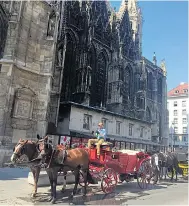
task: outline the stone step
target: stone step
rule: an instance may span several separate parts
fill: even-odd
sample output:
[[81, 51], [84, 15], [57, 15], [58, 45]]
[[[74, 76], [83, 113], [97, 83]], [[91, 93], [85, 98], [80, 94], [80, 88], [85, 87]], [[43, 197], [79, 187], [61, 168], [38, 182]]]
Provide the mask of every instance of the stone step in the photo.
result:
[[[38, 184], [39, 188], [41, 186], [50, 186], [49, 178], [46, 172], [47, 171], [41, 171], [39, 177]], [[75, 182], [75, 178], [72, 172], [68, 172], [67, 175], [66, 180], [67, 184], [73, 184]], [[32, 172], [29, 172], [28, 177], [28, 182], [29, 184], [34, 185], [34, 181]], [[57, 184], [59, 185], [63, 184], [64, 177], [62, 173], [58, 176]]]

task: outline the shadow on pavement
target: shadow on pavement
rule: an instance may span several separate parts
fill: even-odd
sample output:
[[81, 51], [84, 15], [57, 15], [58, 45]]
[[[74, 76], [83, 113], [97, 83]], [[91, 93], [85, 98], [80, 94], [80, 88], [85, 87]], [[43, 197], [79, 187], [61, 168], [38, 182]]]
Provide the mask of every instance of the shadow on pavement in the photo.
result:
[[21, 168], [0, 168], [0, 180], [16, 180], [22, 178], [27, 178], [28, 176], [28, 174], [30, 170], [29, 168], [19, 169]]
[[[160, 189], [165, 188], [165, 187], [158, 185], [149, 185], [148, 189], [141, 190], [136, 182], [133, 182], [129, 183], [123, 183], [118, 185], [116, 189], [115, 193], [109, 194], [104, 194], [99, 186], [89, 186], [87, 190], [87, 196], [84, 198], [82, 195], [82, 189], [78, 187], [78, 191], [77, 194], [74, 198], [72, 204], [77, 205], [86, 205], [84, 204], [91, 205], [96, 205], [94, 204], [103, 205], [119, 205], [126, 201], [131, 199], [135, 199], [139, 197], [149, 195], [148, 191], [153, 189]], [[50, 193], [38, 193], [36, 198], [30, 198], [30, 196], [26, 197], [21, 197], [19, 198], [25, 201], [30, 202], [31, 202], [35, 205], [37, 205], [50, 204], [49, 200], [50, 196]], [[73, 184], [72, 187], [68, 189], [63, 193], [62, 194], [58, 188], [57, 189], [57, 204], [63, 204], [67, 205], [70, 203], [68, 197], [72, 191], [73, 189]]]
[[[110, 194], [104, 194], [101, 190], [100, 185], [96, 185], [96, 186], [89, 185], [87, 189], [87, 196], [84, 198], [82, 195], [82, 188], [78, 187], [78, 191], [76, 196], [74, 198], [72, 204], [77, 205], [119, 205], [128, 201], [129, 200], [134, 200], [140, 197], [146, 196], [150, 195], [150, 191], [153, 190], [160, 190], [168, 187], [177, 183], [183, 182], [180, 178], [177, 182], [170, 182], [170, 180], [162, 181], [160, 181], [157, 185], [153, 185], [151, 184], [145, 189], [140, 189], [137, 183], [138, 182], [134, 182], [118, 184], [116, 189], [114, 193]], [[50, 193], [46, 192], [42, 192], [44, 193], [38, 193], [36, 198], [31, 198], [29, 193], [27, 197], [18, 197], [21, 199], [27, 202], [29, 202], [35, 205], [43, 205], [45, 204], [50, 205], [49, 199], [50, 197]], [[69, 185], [69, 186], [64, 193], [60, 192], [60, 187], [57, 187], [57, 204], [66, 205], [70, 204], [68, 197], [72, 191], [73, 189], [73, 185]], [[185, 181], [184, 181], [185, 184], [187, 182]]]

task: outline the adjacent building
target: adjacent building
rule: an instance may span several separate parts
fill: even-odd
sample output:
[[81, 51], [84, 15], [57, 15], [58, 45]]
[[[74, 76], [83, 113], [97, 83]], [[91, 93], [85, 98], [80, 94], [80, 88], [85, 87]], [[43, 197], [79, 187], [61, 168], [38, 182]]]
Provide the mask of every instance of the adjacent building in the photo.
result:
[[181, 82], [177, 87], [173, 89], [168, 92], [168, 97], [167, 101], [169, 113], [169, 126], [170, 130], [169, 141], [169, 147], [173, 147], [177, 150], [188, 150], [188, 113], [189, 115], [188, 106], [189, 106], [188, 99], [188, 83]]
[[35, 139], [37, 133], [41, 135], [48, 134], [90, 138], [91, 132], [95, 130], [99, 121], [104, 121], [110, 139], [114, 139], [125, 147], [135, 149], [145, 149], [149, 147], [168, 147], [168, 140], [166, 68], [164, 60], [158, 67], [155, 52], [152, 62], [142, 56], [142, 13], [135, 0], [123, 0], [118, 12], [111, 8], [107, 1], [0, 1], [0, 8], [0, 34], [0, 140], [5, 145], [10, 145], [17, 142], [21, 138]]

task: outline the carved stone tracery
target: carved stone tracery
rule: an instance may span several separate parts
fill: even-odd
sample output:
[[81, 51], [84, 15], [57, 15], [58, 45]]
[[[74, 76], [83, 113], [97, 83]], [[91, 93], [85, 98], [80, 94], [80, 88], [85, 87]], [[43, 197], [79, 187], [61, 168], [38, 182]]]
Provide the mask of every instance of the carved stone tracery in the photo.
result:
[[47, 36], [50, 37], [54, 37], [56, 24], [56, 15], [54, 11], [50, 14], [49, 19], [48, 25]]
[[26, 128], [30, 128], [33, 120], [33, 111], [34, 107], [35, 99], [36, 94], [29, 88], [24, 88], [26, 87], [18, 89], [15, 95], [14, 104], [12, 115], [12, 127], [18, 129]]

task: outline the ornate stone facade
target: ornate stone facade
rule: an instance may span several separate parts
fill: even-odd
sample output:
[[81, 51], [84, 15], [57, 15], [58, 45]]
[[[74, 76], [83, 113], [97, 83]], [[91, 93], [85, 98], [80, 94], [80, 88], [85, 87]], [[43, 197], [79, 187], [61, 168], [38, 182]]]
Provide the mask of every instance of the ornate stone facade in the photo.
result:
[[123, 1], [119, 12], [115, 12], [106, 1], [64, 1], [60, 2], [54, 1], [49, 2], [43, 1], [18, 2], [0, 2], [0, 15], [4, 17], [0, 25], [6, 25], [0, 35], [0, 41], [4, 42], [2, 36], [7, 36], [7, 40], [0, 48], [1, 67], [0, 74], [0, 138], [9, 137], [15, 143], [19, 137], [26, 138], [35, 138], [37, 132], [43, 136], [46, 132], [57, 133], [56, 127], [64, 118], [62, 111], [64, 110], [64, 103], [72, 102], [116, 113], [136, 119], [153, 123], [152, 135], [158, 143], [157, 137], [165, 146], [167, 137], [166, 130], [166, 111], [166, 78], [162, 69], [155, 64], [142, 57], [142, 16], [135, 0]]
[[17, 142], [21, 138], [26, 138], [31, 139], [36, 138], [36, 134], [37, 132], [43, 135], [46, 131], [48, 119], [48, 106], [51, 88], [52, 72], [55, 50], [57, 35], [58, 22], [59, 14], [55, 12], [56, 10], [46, 2], [1, 1], [0, 4], [0, 28], [5, 28], [0, 30], [0, 66], [0, 117], [0, 140], [4, 146]]

